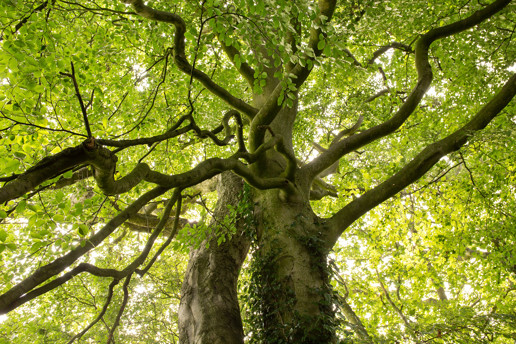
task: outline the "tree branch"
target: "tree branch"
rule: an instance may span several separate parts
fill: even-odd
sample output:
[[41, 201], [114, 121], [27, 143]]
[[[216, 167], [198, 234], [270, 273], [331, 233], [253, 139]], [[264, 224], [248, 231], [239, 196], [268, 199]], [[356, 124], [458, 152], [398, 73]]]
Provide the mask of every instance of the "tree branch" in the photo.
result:
[[[176, 189], [172, 197], [168, 203], [159, 222], [148, 239], [144, 248], [138, 257], [122, 270], [118, 270], [107, 268], [100, 268], [88, 263], [82, 263], [70, 271], [46, 284], [39, 288], [34, 289], [20, 297], [9, 305], [7, 312], [65, 283], [77, 275], [83, 272], [87, 272], [98, 277], [111, 277], [117, 280], [129, 277], [145, 261], [155, 241], [169, 220], [172, 207], [176, 202], [180, 196], [180, 192]], [[160, 248], [160, 255], [164, 248]], [[153, 260], [157, 259], [156, 255]], [[169, 237], [170, 241], [173, 239]]]
[[348, 321], [353, 325], [353, 329], [362, 340], [366, 343], [373, 343], [373, 342], [370, 336], [362, 322], [345, 299], [341, 299], [339, 303], [342, 311]]
[[368, 191], [358, 198], [351, 202], [335, 214], [328, 223], [331, 229], [327, 234], [329, 246], [331, 248], [346, 228], [368, 211], [399, 192], [420, 178], [444, 156], [459, 149], [464, 145], [475, 132], [484, 129], [489, 123], [494, 118], [506, 107], [516, 94], [516, 74], [514, 74], [499, 91], [469, 122], [459, 129], [441, 140], [431, 144], [423, 150], [398, 172], [379, 185]]
[[[112, 195], [125, 193], [141, 182], [145, 181], [159, 185], [168, 189], [176, 187], [187, 188], [202, 182], [224, 171], [232, 170], [241, 176], [252, 185], [260, 189], [279, 188], [293, 190], [293, 183], [284, 178], [261, 179], [244, 164], [238, 160], [243, 159], [250, 163], [256, 162], [259, 157], [267, 150], [271, 149], [281, 141], [281, 137], [277, 136], [259, 147], [254, 153], [248, 153], [243, 146], [243, 141], [241, 137], [239, 151], [227, 159], [213, 158], [205, 160], [189, 171], [175, 175], [169, 175], [154, 171], [145, 163], [138, 163], [131, 172], [122, 178], [115, 180], [114, 175], [118, 157], [108, 149], [96, 145], [93, 149], [89, 148], [90, 141], [86, 141], [81, 145], [67, 149], [53, 156], [47, 157], [0, 189], [0, 204], [23, 195], [43, 182], [77, 166], [89, 164], [95, 169], [94, 177], [100, 189], [107, 195]], [[241, 129], [238, 136], [242, 135]]]
[[376, 270], [378, 281], [385, 296], [387, 300], [403, 322], [409, 331], [410, 334], [416, 342], [418, 341], [417, 336], [416, 336], [412, 325], [408, 319], [406, 317], [401, 310], [394, 302], [391, 298], [382, 281], [378, 272]]
[[[43, 10], [48, 6], [49, 2], [48, 0], [46, 1], [45, 1], [40, 5], [32, 10], [29, 15], [28, 15], [19, 21], [16, 25], [13, 32], [14, 33], [18, 32], [21, 27], [25, 24], [27, 23], [27, 22], [33, 14], [39, 12]], [[56, 0], [52, 0], [51, 3], [54, 4]], [[2, 40], [0, 36], [0, 41]]]
[[471, 28], [497, 13], [510, 3], [510, 0], [498, 0], [490, 5], [474, 13], [470, 16], [464, 19], [448, 25], [431, 30], [426, 33], [416, 42], [415, 57], [415, 63], [418, 75], [418, 82], [405, 102], [399, 109], [395, 115], [388, 120], [380, 124], [358, 134], [354, 135], [335, 143], [333, 147], [303, 167], [300, 172], [300, 179], [305, 183], [311, 183], [312, 179], [336, 161], [346, 154], [372, 142], [393, 132], [401, 126], [409, 117], [417, 107], [431, 84], [433, 77], [432, 70], [429, 62], [428, 55], [430, 46], [435, 40], [453, 35]]
[[370, 65], [374, 63], [376, 59], [389, 50], [395, 48], [393, 49], [397, 49], [410, 53], [414, 53], [413, 49], [409, 46], [401, 43], [395, 42], [393, 42], [385, 46], [380, 47], [379, 49], [374, 52], [372, 58], [366, 63]]
[[[280, 81], [271, 93], [265, 103], [260, 109], [251, 123], [250, 130], [250, 147], [251, 151], [263, 143], [265, 138], [266, 129], [276, 117], [281, 109], [283, 104], [277, 102], [283, 91], [283, 85]], [[318, 3], [320, 13], [316, 18], [310, 33], [310, 38], [308, 44], [309, 48], [314, 52], [314, 57], [304, 56], [305, 60], [312, 60], [321, 55], [323, 50], [318, 48], [321, 36], [325, 36], [322, 30], [322, 26], [332, 18], [336, 5], [336, 0], [320, 0]], [[306, 65], [303, 67], [299, 62], [298, 64], [288, 72], [292, 75], [292, 80], [297, 90], [303, 84], [310, 74], [311, 69]]]
[[176, 29], [174, 40], [174, 56], [175, 62], [179, 69], [185, 73], [192, 76], [199, 81], [211, 92], [234, 108], [245, 114], [252, 119], [258, 111], [258, 110], [240, 99], [234, 96], [225, 89], [213, 81], [208, 75], [201, 71], [193, 68], [187, 60], [185, 52], [185, 39], [184, 35], [186, 31], [186, 25], [184, 21], [179, 15], [164, 11], [154, 9], [148, 6], [141, 0], [121, 0], [127, 4], [132, 5], [137, 14], [148, 19], [169, 23], [174, 25]]
[[[73, 62], [71, 62], [71, 73], [72, 74], [60, 72], [61, 75], [70, 77], [72, 79], [76, 93], [77, 98], [78, 98], [81, 109], [83, 115], [83, 119], [87, 134], [88, 139], [89, 139], [93, 138], [89, 123], [87, 115], [87, 108], [84, 104], [82, 97], [80, 93], [78, 83], [75, 75], [75, 71]], [[92, 99], [90, 100], [93, 100], [93, 92], [92, 95]]]
[[107, 343], [107, 344], [114, 343], [115, 343], [113, 338], [114, 334], [114, 332], [118, 326], [119, 326], [121, 317], [127, 305], [128, 300], [129, 296], [128, 290], [128, 286], [132, 276], [132, 274], [129, 274], [125, 279], [123, 286], [123, 298], [122, 303], [117, 314], [115, 321], [112, 327], [109, 332]]
[[177, 233], [179, 227], [179, 223], [181, 211], [182, 203], [182, 196], [178, 193], [175, 216], [174, 219], [172, 229], [166, 241], [157, 251], [146, 266], [141, 270], [137, 269], [135, 270], [138, 275], [141, 276], [145, 275], [155, 262], [161, 254], [170, 244], [173, 239]]
[[226, 45], [224, 41], [220, 40], [219, 35], [216, 35], [223, 50], [231, 62], [239, 72], [242, 76], [248, 83], [249, 85], [253, 86], [255, 81], [254, 74], [254, 69], [246, 62], [242, 62], [238, 65], [235, 61], [235, 57], [238, 56], [242, 57], [242, 55], [238, 49], [232, 45]]
[[95, 319], [87, 326], [80, 332], [78, 333], [70, 339], [71, 340], [67, 342], [67, 344], [71, 344], [77, 339], [79, 339], [86, 333], [103, 317], [107, 310], [109, 305], [111, 302], [114, 288], [119, 282], [118, 280], [114, 279], [110, 284], [108, 288], [108, 294], [106, 298], [105, 302], [101, 311]]
[[123, 211], [113, 218], [100, 230], [68, 253], [50, 263], [39, 268], [33, 273], [0, 296], [0, 314], [6, 313], [26, 302], [62, 284], [77, 274], [80, 269], [86, 270], [88, 264], [80, 264], [79, 267], [54, 280], [36, 291], [29, 292], [34, 288], [45, 281], [60, 273], [75, 262], [75, 261], [105, 240], [108, 236], [126, 220], [138, 212], [138, 210], [150, 201], [166, 192], [169, 189], [161, 187], [156, 187], [141, 196]]

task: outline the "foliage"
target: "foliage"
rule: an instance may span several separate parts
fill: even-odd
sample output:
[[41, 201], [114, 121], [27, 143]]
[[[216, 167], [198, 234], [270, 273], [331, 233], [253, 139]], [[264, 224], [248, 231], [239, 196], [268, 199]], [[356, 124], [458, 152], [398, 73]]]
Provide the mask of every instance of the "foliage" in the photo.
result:
[[[514, 96], [516, 5], [514, 1], [430, 0], [400, 1], [353, 0], [344, 2], [297, 0], [279, 0], [125, 1], [5, 0], [0, 7], [0, 174], [2, 203], [0, 207], [0, 294], [15, 288], [53, 264], [66, 261], [16, 298], [16, 303], [1, 304], [0, 343], [68, 343], [90, 324], [94, 325], [80, 337], [83, 342], [176, 343], [180, 291], [190, 252], [216, 236], [218, 246], [228, 243], [242, 226], [254, 242], [240, 276], [240, 298], [247, 341], [281, 340], [282, 333], [267, 333], [264, 308], [276, 293], [274, 255], [260, 253], [257, 214], [270, 190], [282, 190], [280, 199], [288, 206], [302, 199], [328, 228], [328, 235], [312, 234], [292, 239], [302, 241], [331, 279], [320, 293], [332, 318], [323, 322], [342, 342], [409, 343], [508, 343], [516, 338], [516, 188], [516, 103], [510, 99]], [[210, 183], [228, 169], [246, 179], [242, 201], [215, 225], [211, 225], [217, 195]], [[475, 117], [502, 103], [482, 124], [461, 132]], [[369, 201], [368, 195], [381, 194], [385, 180], [403, 178], [380, 199]], [[500, 8], [471, 25], [463, 24], [478, 13], [501, 3]], [[45, 176], [32, 186], [33, 174], [44, 170]], [[162, 19], [154, 9], [181, 16]], [[296, 295], [282, 295], [290, 304], [295, 305]], [[25, 299], [33, 290], [38, 291], [37, 300]], [[436, 161], [421, 155], [431, 149]], [[385, 130], [385, 124], [406, 116]], [[436, 39], [428, 33], [446, 31]], [[452, 137], [456, 145], [439, 141]], [[84, 250], [68, 262], [66, 256]], [[323, 176], [336, 162], [337, 170]], [[403, 174], [407, 167], [418, 176]]]

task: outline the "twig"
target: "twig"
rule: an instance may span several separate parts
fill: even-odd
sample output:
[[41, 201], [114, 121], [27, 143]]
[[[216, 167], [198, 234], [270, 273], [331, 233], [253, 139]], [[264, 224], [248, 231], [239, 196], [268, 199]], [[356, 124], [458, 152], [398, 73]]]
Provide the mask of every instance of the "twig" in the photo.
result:
[[[83, 118], [86, 129], [88, 136], [89, 139], [93, 138], [87, 116], [86, 106], [84, 104], [82, 97], [80, 93], [78, 84], [75, 75], [75, 71], [73, 62], [71, 62], [71, 74], [69, 73], [60, 72], [61, 75], [69, 77], [72, 79], [76, 93], [77, 98], [78, 98], [83, 116]], [[92, 94], [92, 98], [93, 98], [93, 92]], [[92, 101], [93, 99], [91, 99], [91, 103]]]
[[116, 318], [114, 323], [109, 333], [108, 337], [107, 344], [114, 343], [113, 336], [115, 329], [119, 326], [121, 317], [124, 311], [128, 301], [129, 296], [128, 291], [128, 285], [131, 279], [132, 275], [132, 273], [127, 276], [123, 285], [123, 291], [124, 295], [123, 300]]
[[119, 282], [118, 280], [114, 279], [110, 284], [108, 290], [108, 294], [105, 302], [103, 307], [101, 311], [95, 319], [85, 328], [79, 333], [74, 336], [67, 344], [71, 344], [77, 339], [79, 339], [88, 331], [103, 317], [106, 312], [108, 307], [111, 302], [113, 294], [113, 290], [114, 288]]

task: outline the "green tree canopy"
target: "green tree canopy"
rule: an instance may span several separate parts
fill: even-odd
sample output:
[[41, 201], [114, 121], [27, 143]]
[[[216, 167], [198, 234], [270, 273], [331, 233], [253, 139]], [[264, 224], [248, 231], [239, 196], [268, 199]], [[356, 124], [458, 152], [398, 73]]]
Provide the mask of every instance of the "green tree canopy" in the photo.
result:
[[512, 343], [516, 338], [516, 135], [516, 1], [442, 0], [387, 1], [365, 0], [201, 0], [197, 1], [127, 0], [3, 0], [0, 13], [0, 343]]

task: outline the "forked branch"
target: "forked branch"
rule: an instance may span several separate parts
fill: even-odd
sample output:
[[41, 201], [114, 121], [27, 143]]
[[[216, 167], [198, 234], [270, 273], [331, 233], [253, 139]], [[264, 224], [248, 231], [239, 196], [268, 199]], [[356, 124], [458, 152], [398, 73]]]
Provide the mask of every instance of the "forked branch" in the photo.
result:
[[254, 117], [258, 110], [242, 100], [233, 95], [221, 86], [216, 83], [206, 74], [198, 69], [194, 69], [192, 65], [187, 60], [185, 52], [185, 39], [186, 25], [183, 19], [177, 14], [164, 11], [158, 10], [146, 5], [143, 0], [122, 0], [123, 2], [132, 6], [139, 15], [148, 19], [169, 23], [175, 26], [176, 30], [174, 38], [174, 56], [175, 62], [179, 69], [185, 73], [192, 76], [199, 81], [211, 92], [234, 108], [245, 114], [251, 118]]
[[103, 307], [101, 311], [93, 321], [80, 332], [78, 333], [70, 339], [71, 340], [66, 343], [68, 344], [72, 344], [76, 339], [78, 340], [86, 333], [103, 317], [107, 310], [111, 302], [113, 294], [114, 288], [119, 282], [118, 280], [114, 279], [110, 284], [108, 288], [108, 294], [104, 303]]
[[127, 219], [138, 212], [143, 206], [153, 199], [165, 193], [168, 189], [160, 187], [156, 187], [141, 196], [124, 210], [110, 220], [105, 226], [82, 243], [63, 256], [50, 263], [39, 268], [33, 273], [0, 296], [0, 314], [6, 313], [17, 307], [21, 304], [42, 294], [65, 282], [60, 283], [63, 280], [68, 280], [76, 274], [70, 272], [54, 280], [47, 285], [40, 288], [37, 292], [33, 291], [35, 287], [60, 273], [70, 266], [85, 254], [97, 246], [102, 242], [122, 224]]
[[[250, 132], [250, 145], [251, 151], [253, 150], [264, 142], [266, 133], [265, 128], [271, 124], [281, 110], [283, 104], [277, 102], [284, 89], [283, 83], [279, 83], [269, 96], [265, 103], [260, 109], [251, 123]], [[319, 43], [325, 35], [323, 28], [325, 23], [331, 20], [336, 7], [336, 0], [318, 0], [319, 14], [315, 19], [310, 32], [310, 36], [308, 46], [313, 52], [312, 56], [304, 55], [303, 59], [312, 61], [322, 54], [323, 50], [319, 48]], [[289, 72], [291, 76], [294, 85], [298, 90], [304, 83], [310, 74], [311, 70], [307, 64], [302, 65], [298, 62]]]
[[378, 125], [364, 131], [360, 133], [341, 140], [335, 144], [329, 149], [311, 162], [303, 167], [301, 171], [301, 179], [310, 184], [313, 178], [343, 156], [395, 131], [405, 122], [418, 106], [429, 87], [433, 78], [432, 69], [429, 62], [429, 49], [431, 44], [438, 39], [453, 35], [471, 28], [494, 15], [500, 11], [512, 1], [510, 0], [498, 0], [476, 12], [464, 19], [448, 25], [431, 30], [426, 33], [416, 42], [415, 57], [415, 63], [418, 75], [418, 82], [405, 102], [393, 116], [388, 120]]
[[494, 97], [465, 125], [443, 139], [431, 144], [424, 149], [398, 172], [388, 179], [351, 202], [339, 211], [327, 222], [331, 228], [327, 235], [327, 241], [330, 249], [347, 227], [365, 213], [399, 192], [420, 178], [444, 156], [459, 149], [477, 132], [485, 128], [509, 103], [516, 96], [516, 74], [514, 74]]

